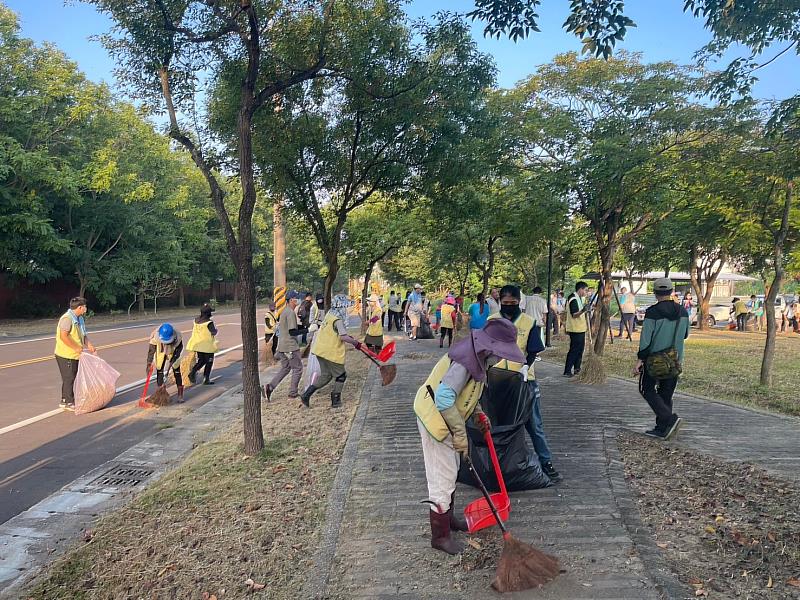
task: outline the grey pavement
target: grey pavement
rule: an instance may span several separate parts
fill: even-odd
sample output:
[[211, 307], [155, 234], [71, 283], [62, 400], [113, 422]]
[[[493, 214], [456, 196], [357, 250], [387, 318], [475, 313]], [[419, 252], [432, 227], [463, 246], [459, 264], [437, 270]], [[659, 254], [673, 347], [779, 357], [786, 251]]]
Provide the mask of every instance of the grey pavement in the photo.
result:
[[[535, 370], [542, 389], [544, 421], [555, 463], [566, 479], [553, 488], [512, 493], [512, 509], [508, 525], [514, 536], [557, 556], [566, 572], [543, 589], [508, 595], [512, 598], [579, 600], [680, 598], [695, 597], [667, 570], [650, 535], [643, 527], [626, 481], [616, 445], [616, 432], [622, 427], [640, 431], [652, 426], [653, 416], [634, 383], [611, 378], [605, 386], [585, 387], [561, 377], [562, 366], [540, 361]], [[468, 547], [463, 557], [449, 557], [430, 548], [426, 505], [419, 504], [427, 495], [419, 437], [412, 408], [414, 393], [440, 353], [434, 340], [398, 343], [398, 380], [388, 388], [381, 388], [374, 377], [368, 378], [360, 409], [364, 424], [351, 433], [352, 460], [340, 466], [351, 471], [336, 480], [351, 482], [342, 511], [329, 511], [329, 517], [342, 520], [328, 524], [329, 536], [303, 598], [367, 599], [388, 598], [484, 599], [497, 595], [488, 587], [494, 572], [496, 554], [486, 561], [485, 549], [499, 543], [496, 527], [473, 536], [484, 551]], [[687, 421], [674, 442], [726, 459], [751, 461], [780, 476], [796, 480], [800, 461], [797, 441], [800, 437], [800, 420], [767, 414], [678, 394], [675, 408]], [[458, 484], [457, 509], [480, 495], [478, 490]]]

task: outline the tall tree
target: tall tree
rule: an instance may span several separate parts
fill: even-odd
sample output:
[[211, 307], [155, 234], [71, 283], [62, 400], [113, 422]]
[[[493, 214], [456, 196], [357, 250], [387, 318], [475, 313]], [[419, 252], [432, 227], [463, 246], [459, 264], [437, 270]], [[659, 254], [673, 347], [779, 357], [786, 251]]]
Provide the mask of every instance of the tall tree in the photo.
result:
[[[97, 8], [111, 17], [115, 24], [115, 34], [106, 38], [106, 43], [119, 62], [118, 75], [136, 97], [165, 109], [169, 120], [169, 135], [188, 151], [205, 178], [237, 276], [240, 290], [243, 346], [244, 449], [253, 455], [263, 450], [258, 363], [258, 341], [256, 321], [256, 290], [253, 265], [252, 218], [257, 198], [253, 158], [253, 122], [258, 112], [287, 90], [320, 74], [326, 63], [327, 39], [334, 4], [332, 0], [313, 2], [170, 0], [149, 0], [132, 3], [128, 0], [90, 0]], [[210, 133], [202, 119], [203, 83], [213, 85], [222, 78], [236, 83], [236, 132], [226, 141], [235, 151], [226, 166], [239, 176], [241, 195], [234, 207], [226, 202], [225, 187], [220, 180], [217, 148], [207, 139]], [[290, 61], [278, 60], [287, 44], [296, 49]], [[237, 213], [236, 228], [231, 217], [231, 209]]]

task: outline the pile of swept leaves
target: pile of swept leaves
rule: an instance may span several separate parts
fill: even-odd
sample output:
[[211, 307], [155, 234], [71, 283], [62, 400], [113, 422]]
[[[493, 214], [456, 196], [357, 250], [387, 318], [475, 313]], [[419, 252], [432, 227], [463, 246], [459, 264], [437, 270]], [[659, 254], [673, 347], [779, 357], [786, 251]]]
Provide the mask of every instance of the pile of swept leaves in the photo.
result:
[[348, 375], [341, 409], [331, 410], [328, 388], [312, 397], [311, 410], [302, 409], [299, 401], [286, 398], [288, 379], [278, 390], [271, 403], [262, 405], [266, 448], [260, 456], [250, 458], [241, 451], [242, 425], [235, 426], [215, 440], [196, 448], [182, 465], [162, 478], [124, 508], [101, 519], [93, 530], [84, 534], [86, 542], [55, 562], [33, 585], [26, 596], [34, 599], [133, 598], [173, 598], [207, 600], [242, 597], [254, 593], [271, 598], [297, 598], [313, 559], [328, 503], [326, 499], [361, 393], [368, 365], [364, 357], [348, 352]]
[[679, 578], [694, 589], [697, 597], [726, 599], [741, 598], [800, 599], [800, 484], [781, 480], [748, 463], [730, 463], [699, 453], [665, 444], [624, 431], [617, 439], [625, 465], [626, 477], [637, 498], [642, 520], [651, 530], [668, 563]]

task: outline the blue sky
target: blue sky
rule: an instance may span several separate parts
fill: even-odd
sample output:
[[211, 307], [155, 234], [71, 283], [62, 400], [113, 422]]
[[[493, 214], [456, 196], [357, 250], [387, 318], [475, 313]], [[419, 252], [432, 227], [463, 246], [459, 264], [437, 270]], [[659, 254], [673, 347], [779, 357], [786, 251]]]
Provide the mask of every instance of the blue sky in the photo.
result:
[[[107, 32], [112, 24], [90, 6], [79, 2], [71, 2], [65, 5], [63, 0], [2, 0], [21, 17], [23, 34], [39, 42], [52, 42], [77, 63], [87, 76], [96, 81], [103, 80], [113, 85], [113, 62], [99, 42], [90, 40], [90, 36]], [[630, 30], [620, 47], [630, 51], [642, 52], [645, 61], [671, 60], [683, 64], [691, 64], [693, 53], [709, 40], [709, 34], [703, 29], [701, 21], [682, 12], [683, 0], [627, 0], [626, 12], [639, 26]], [[474, 24], [474, 34], [482, 50], [492, 55], [499, 66], [499, 85], [509, 87], [532, 72], [536, 66], [550, 61], [555, 54], [572, 50], [580, 51], [580, 43], [576, 38], [564, 32], [561, 26], [567, 15], [568, 3], [564, 0], [544, 0], [540, 11], [542, 32], [516, 44], [506, 40], [491, 40], [483, 37], [481, 23]], [[764, 99], [783, 98], [800, 92], [800, 56], [788, 53], [760, 72], [760, 80], [755, 89], [756, 96]], [[412, 17], [427, 17], [439, 11], [468, 11], [471, 5], [470, 0], [416, 0], [409, 3], [407, 10]], [[771, 57], [776, 50], [766, 53], [765, 58]]]

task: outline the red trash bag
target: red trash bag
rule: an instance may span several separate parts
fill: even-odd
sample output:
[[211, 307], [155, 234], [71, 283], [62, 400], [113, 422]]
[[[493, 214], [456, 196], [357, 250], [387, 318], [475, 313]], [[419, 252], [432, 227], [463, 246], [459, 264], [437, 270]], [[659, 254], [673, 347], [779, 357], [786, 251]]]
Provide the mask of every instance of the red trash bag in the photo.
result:
[[78, 371], [73, 388], [75, 400], [75, 415], [88, 413], [102, 409], [112, 400], [116, 393], [116, 383], [121, 374], [104, 360], [88, 352], [83, 352], [80, 357]]

